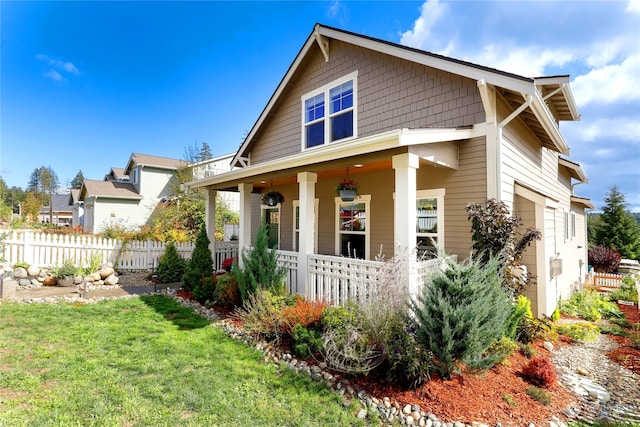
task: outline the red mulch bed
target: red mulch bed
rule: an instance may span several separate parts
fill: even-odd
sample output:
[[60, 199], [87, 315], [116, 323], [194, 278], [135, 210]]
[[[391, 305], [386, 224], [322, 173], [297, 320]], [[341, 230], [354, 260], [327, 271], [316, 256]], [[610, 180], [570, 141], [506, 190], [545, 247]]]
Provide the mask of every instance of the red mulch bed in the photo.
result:
[[[466, 423], [481, 422], [493, 425], [500, 423], [508, 425], [521, 425], [533, 422], [537, 424], [550, 420], [554, 416], [564, 419], [563, 410], [576, 404], [576, 398], [567, 390], [558, 384], [548, 390], [552, 396], [550, 405], [544, 405], [534, 400], [527, 395], [526, 391], [531, 385], [521, 377], [520, 372], [529, 360], [517, 351], [505, 365], [497, 366], [485, 372], [476, 374], [462, 374], [450, 380], [445, 380], [435, 377], [416, 390], [404, 390], [374, 375], [352, 379], [353, 388], [362, 388], [370, 395], [380, 398], [387, 397], [403, 406], [407, 404], [419, 404], [422, 410], [432, 413], [444, 421], [460, 421]], [[640, 351], [630, 346], [630, 339], [610, 336], [624, 346], [608, 354], [612, 359], [635, 372], [640, 374]], [[636, 307], [619, 306], [631, 323], [640, 322], [640, 315]], [[224, 317], [228, 317], [232, 311], [215, 305], [214, 309]], [[537, 356], [551, 356], [538, 342], [536, 346]], [[179, 290], [177, 295], [192, 299], [192, 294]], [[560, 341], [556, 345], [569, 345], [565, 342]]]
[[[621, 346], [607, 353], [607, 356], [612, 360], [624, 367], [639, 375], [640, 375], [640, 350], [634, 347], [633, 346], [630, 338], [611, 335], [608, 337], [616, 342]], [[637, 306], [631, 306], [618, 304], [618, 306], [628, 321], [633, 324], [640, 324], [640, 311]]]

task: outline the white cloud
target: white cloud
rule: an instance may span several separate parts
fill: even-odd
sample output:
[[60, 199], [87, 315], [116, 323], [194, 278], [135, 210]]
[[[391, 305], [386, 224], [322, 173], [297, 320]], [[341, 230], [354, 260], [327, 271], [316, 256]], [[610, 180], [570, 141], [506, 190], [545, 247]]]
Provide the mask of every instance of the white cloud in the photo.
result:
[[68, 61], [64, 61], [56, 59], [51, 58], [47, 55], [43, 54], [36, 54], [36, 58], [46, 63], [53, 68], [43, 75], [57, 81], [62, 81], [67, 80], [57, 70], [76, 76], [80, 75], [78, 68], [72, 63]]
[[633, 14], [637, 14], [640, 15], [640, 0], [630, 0], [625, 11]]
[[603, 118], [589, 123], [581, 122], [576, 125], [569, 128], [567, 135], [573, 140], [590, 142], [598, 139], [602, 140], [613, 139], [640, 144], [640, 120], [636, 120], [624, 118], [615, 118], [611, 119]]
[[598, 103], [611, 104], [620, 101], [629, 101], [640, 100], [640, 54], [637, 53], [626, 58], [621, 62], [594, 69], [585, 75], [577, 76], [572, 84], [575, 97], [579, 107], [592, 102]]
[[545, 69], [549, 66], [554, 66], [561, 67], [575, 59], [575, 54], [569, 51], [549, 49], [533, 46], [501, 46], [492, 44], [484, 47], [480, 53], [468, 60], [472, 62], [527, 77], [539, 77], [545, 75]]
[[[434, 35], [432, 29], [439, 19], [443, 16], [447, 9], [447, 5], [439, 3], [439, 0], [427, 0], [422, 4], [420, 17], [416, 19], [413, 25], [413, 29], [405, 32], [401, 35], [400, 43], [407, 46], [428, 50], [437, 51], [438, 40]], [[446, 50], [451, 48], [448, 44]]]

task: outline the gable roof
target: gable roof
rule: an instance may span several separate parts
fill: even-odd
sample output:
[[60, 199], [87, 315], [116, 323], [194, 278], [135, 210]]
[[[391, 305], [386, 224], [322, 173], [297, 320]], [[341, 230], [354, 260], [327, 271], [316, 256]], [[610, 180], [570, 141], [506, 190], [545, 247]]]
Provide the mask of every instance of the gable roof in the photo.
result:
[[79, 201], [79, 200], [81, 189], [70, 189], [70, 192], [68, 196], [69, 205], [72, 205]]
[[187, 165], [189, 163], [183, 160], [164, 157], [148, 155], [139, 153], [132, 153], [123, 172], [127, 175], [129, 174], [134, 165], [152, 167], [171, 170], [176, 170]]
[[[53, 212], [71, 212], [73, 208], [72, 204], [69, 203], [70, 199], [68, 194], [51, 194], [51, 204], [53, 207]], [[40, 213], [49, 213], [50, 209], [50, 206], [43, 206]]]
[[559, 166], [564, 167], [568, 171], [570, 176], [575, 179], [579, 180], [579, 181], [584, 183], [588, 182], [588, 180], [585, 172], [580, 164], [561, 157], [558, 157]]
[[85, 179], [81, 191], [80, 200], [83, 200], [87, 197], [119, 199], [130, 199], [141, 200], [142, 196], [137, 193], [133, 184], [113, 181], [107, 181], [91, 180]]
[[327, 62], [330, 56], [330, 40], [334, 39], [448, 72], [472, 79], [503, 89], [501, 93], [509, 103], [517, 103], [516, 108], [522, 104], [527, 95], [532, 97], [532, 104], [522, 113], [522, 119], [532, 130], [545, 146], [568, 155], [568, 147], [557, 126], [556, 120], [579, 120], [577, 108], [569, 87], [569, 76], [564, 76], [529, 78], [492, 68], [379, 39], [319, 24], [316, 25], [290, 66], [231, 162], [233, 166], [243, 167], [243, 160], [254, 137], [274, 107], [311, 48], [317, 43]]
[[104, 181], [112, 180], [126, 180], [130, 178], [124, 172], [124, 168], [112, 167], [109, 173], [105, 175]]

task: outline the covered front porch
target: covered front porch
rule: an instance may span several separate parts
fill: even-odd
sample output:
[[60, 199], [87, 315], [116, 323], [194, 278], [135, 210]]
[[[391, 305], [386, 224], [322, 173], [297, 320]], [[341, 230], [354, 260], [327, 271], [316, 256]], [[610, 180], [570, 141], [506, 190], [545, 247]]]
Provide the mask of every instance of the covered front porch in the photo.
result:
[[[279, 250], [281, 262], [288, 266], [287, 286], [290, 291], [311, 298], [322, 298], [339, 304], [366, 294], [360, 284], [370, 281], [386, 260], [415, 249], [433, 250], [432, 241], [445, 250], [444, 203], [445, 188], [451, 175], [458, 170], [458, 142], [482, 135], [482, 129], [469, 128], [465, 129], [442, 129], [398, 130], [317, 149], [312, 149], [281, 159], [262, 162], [187, 184], [192, 188], [204, 188], [206, 192], [206, 219], [213, 252], [217, 242], [212, 238], [215, 221], [215, 203], [217, 191], [238, 191], [240, 200], [238, 248], [251, 248], [258, 227], [263, 223], [268, 227], [271, 248]], [[342, 201], [336, 193], [336, 186], [344, 179], [354, 180], [358, 186], [358, 195], [353, 201]], [[280, 192], [285, 199], [270, 207], [260, 196], [270, 191]], [[409, 274], [408, 289], [415, 290], [420, 284], [421, 274]], [[436, 266], [436, 261], [423, 261], [420, 265], [416, 262], [413, 273]]]

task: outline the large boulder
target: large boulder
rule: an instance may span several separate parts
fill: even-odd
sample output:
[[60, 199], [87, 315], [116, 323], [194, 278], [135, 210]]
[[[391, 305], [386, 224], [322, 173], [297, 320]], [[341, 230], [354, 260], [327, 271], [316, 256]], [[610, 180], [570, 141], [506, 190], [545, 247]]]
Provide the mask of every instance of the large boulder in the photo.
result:
[[113, 286], [118, 284], [119, 278], [114, 274], [112, 274], [104, 279], [104, 284], [106, 285]]
[[27, 272], [28, 276], [34, 277], [38, 276], [40, 272], [40, 268], [32, 265], [27, 268]]
[[104, 267], [99, 271], [100, 277], [103, 280], [112, 275], [116, 272], [115, 271], [112, 267]]

